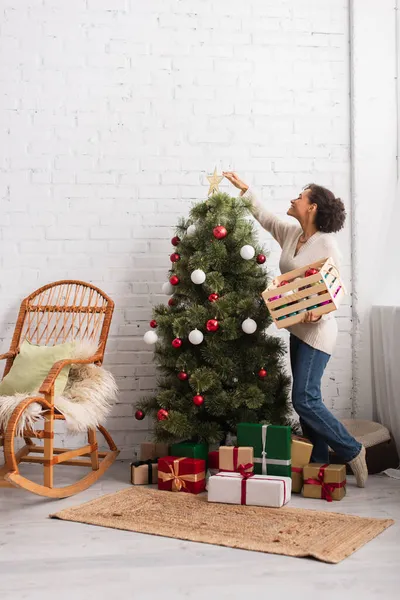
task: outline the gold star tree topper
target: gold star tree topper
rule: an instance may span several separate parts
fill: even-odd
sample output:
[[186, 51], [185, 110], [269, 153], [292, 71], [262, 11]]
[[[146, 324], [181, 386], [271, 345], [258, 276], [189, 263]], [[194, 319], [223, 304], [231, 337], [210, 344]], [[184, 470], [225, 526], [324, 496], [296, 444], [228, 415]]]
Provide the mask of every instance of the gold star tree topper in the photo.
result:
[[222, 180], [223, 180], [223, 176], [217, 175], [217, 168], [215, 167], [213, 175], [207, 176], [208, 182], [209, 180], [210, 185], [208, 193], [208, 196], [212, 195], [215, 192], [219, 192], [219, 185]]

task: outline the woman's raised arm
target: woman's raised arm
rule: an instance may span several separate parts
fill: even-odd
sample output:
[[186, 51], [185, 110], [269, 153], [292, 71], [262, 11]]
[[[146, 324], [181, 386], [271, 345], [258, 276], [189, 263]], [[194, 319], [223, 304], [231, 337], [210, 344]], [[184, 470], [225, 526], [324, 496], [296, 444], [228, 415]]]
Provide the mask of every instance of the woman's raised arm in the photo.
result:
[[282, 248], [285, 239], [288, 233], [294, 226], [284, 221], [266, 209], [262, 202], [257, 197], [254, 191], [245, 183], [240, 179], [236, 173], [232, 172], [223, 172], [223, 174], [235, 187], [241, 191], [241, 195], [250, 200], [252, 207], [252, 215], [256, 218], [263, 228], [271, 234]]

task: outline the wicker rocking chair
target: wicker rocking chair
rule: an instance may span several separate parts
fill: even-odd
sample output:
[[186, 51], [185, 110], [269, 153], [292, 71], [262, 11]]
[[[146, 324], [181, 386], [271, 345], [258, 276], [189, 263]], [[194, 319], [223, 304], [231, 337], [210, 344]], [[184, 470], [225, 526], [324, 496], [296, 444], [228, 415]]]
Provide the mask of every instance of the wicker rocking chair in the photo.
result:
[[[54, 408], [54, 390], [55, 380], [65, 365], [78, 364], [102, 364], [114, 307], [113, 301], [99, 289], [87, 283], [76, 281], [60, 281], [42, 287], [23, 300], [11, 344], [10, 351], [0, 357], [6, 360], [4, 377], [10, 370], [21, 343], [26, 339], [34, 344], [55, 345], [67, 341], [80, 340], [98, 343], [98, 349], [95, 355], [87, 359], [71, 359], [59, 361], [54, 364], [41, 386], [38, 395], [24, 400], [15, 408], [9, 421], [6, 431], [0, 431], [0, 445], [4, 446], [4, 466], [0, 468], [0, 487], [20, 487], [39, 495], [52, 498], [64, 498], [75, 494], [89, 487], [108, 469], [115, 460], [119, 453], [110, 435], [103, 426], [97, 426], [98, 430], [103, 436], [109, 448], [107, 452], [99, 452], [96, 437], [96, 428], [88, 429], [88, 444], [77, 449], [54, 448], [54, 424], [56, 420], [64, 420], [64, 416]], [[34, 430], [23, 429], [24, 446], [15, 452], [16, 435], [19, 420], [25, 409], [36, 401], [43, 409], [43, 426]], [[65, 487], [53, 487], [54, 466], [58, 464], [89, 468], [90, 472], [77, 482]], [[22, 462], [43, 464], [44, 476], [44, 485], [38, 484], [20, 474], [18, 465]], [[32, 437], [43, 441], [43, 445], [33, 444]]]

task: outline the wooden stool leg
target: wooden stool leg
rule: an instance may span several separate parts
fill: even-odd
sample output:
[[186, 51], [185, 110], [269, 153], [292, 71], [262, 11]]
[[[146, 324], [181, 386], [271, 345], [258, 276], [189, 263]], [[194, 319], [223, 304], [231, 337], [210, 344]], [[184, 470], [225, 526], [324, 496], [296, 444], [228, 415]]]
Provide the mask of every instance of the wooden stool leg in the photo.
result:
[[53, 488], [53, 471], [54, 467], [53, 462], [54, 453], [53, 455], [54, 443], [54, 410], [53, 407], [45, 417], [44, 429], [45, 433], [44, 444], [44, 457], [45, 461], [44, 466], [44, 486], [49, 488]]
[[96, 471], [97, 470], [99, 469], [99, 463], [98, 448], [95, 429], [89, 429], [88, 432], [88, 438], [89, 444], [93, 446], [95, 448], [94, 449], [90, 454], [92, 466], [92, 470]]

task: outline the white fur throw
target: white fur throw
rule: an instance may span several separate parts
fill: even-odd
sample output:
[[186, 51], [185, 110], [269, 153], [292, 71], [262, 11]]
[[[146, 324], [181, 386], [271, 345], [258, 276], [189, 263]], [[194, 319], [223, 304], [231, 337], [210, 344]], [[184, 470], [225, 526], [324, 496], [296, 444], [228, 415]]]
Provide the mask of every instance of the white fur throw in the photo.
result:
[[[86, 365], [71, 365], [67, 384], [62, 396], [56, 397], [54, 403], [56, 408], [64, 415], [69, 432], [74, 433], [85, 432], [89, 428], [93, 428], [100, 424], [103, 424], [110, 411], [118, 390], [116, 383], [111, 373], [102, 368], [92, 364]], [[9, 420], [15, 408], [25, 399], [39, 394], [31, 393], [29, 394], [17, 394], [13, 396], [0, 396], [0, 427], [5, 431]], [[22, 436], [24, 428], [33, 429], [35, 423], [40, 417], [43, 411], [42, 405], [33, 402], [25, 411], [18, 422], [17, 435]], [[96, 353], [97, 345], [85, 342], [77, 342], [73, 358], [88, 358]]]

